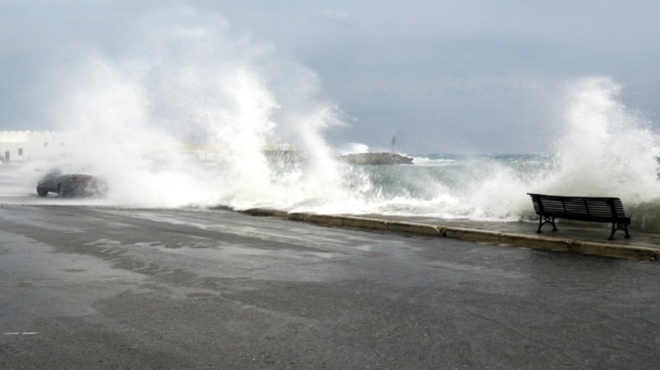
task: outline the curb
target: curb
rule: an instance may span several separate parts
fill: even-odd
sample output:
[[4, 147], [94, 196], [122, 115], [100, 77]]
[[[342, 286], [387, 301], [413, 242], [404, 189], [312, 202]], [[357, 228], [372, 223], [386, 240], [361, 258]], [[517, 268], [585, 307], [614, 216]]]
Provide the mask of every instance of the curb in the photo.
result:
[[274, 217], [294, 221], [311, 223], [323, 226], [348, 228], [381, 232], [388, 232], [429, 237], [444, 237], [453, 239], [507, 246], [523, 247], [541, 250], [639, 260], [646, 261], [660, 261], [660, 249], [601, 242], [570, 239], [553, 238], [535, 235], [526, 235], [466, 228], [414, 223], [408, 222], [350, 216], [324, 215], [309, 213], [290, 213], [283, 211], [264, 208], [247, 209], [239, 212], [250, 215], [264, 217]]

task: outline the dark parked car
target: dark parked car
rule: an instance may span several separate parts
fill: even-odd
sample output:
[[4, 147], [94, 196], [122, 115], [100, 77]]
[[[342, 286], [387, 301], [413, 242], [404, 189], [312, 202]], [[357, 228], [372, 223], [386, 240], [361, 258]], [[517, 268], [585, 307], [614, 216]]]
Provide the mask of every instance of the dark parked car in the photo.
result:
[[49, 192], [56, 192], [62, 197], [80, 196], [101, 195], [107, 191], [107, 183], [102, 179], [93, 175], [78, 173], [65, 172], [61, 169], [55, 169], [47, 174], [39, 181], [36, 189], [39, 196], [47, 196]]

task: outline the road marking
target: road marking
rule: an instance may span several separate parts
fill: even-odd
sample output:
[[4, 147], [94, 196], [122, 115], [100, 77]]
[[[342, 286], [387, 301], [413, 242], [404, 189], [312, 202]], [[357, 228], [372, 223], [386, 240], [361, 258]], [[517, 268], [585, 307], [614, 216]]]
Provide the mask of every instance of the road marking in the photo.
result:
[[6, 336], [15, 335], [35, 335], [39, 333], [40, 332], [6, 332], [2, 334]]

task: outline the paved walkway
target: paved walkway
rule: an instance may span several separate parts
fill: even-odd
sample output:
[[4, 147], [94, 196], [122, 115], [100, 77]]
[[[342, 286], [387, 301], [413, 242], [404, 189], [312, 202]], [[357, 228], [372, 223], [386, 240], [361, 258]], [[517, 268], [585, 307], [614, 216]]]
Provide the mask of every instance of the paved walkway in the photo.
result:
[[558, 232], [553, 232], [551, 225], [543, 225], [543, 234], [537, 234], [538, 222], [506, 222], [459, 220], [452, 220], [424, 217], [409, 217], [374, 215], [365, 215], [361, 217], [378, 218], [433, 225], [440, 225], [450, 227], [458, 227], [479, 230], [509, 233], [530, 236], [542, 236], [548, 238], [569, 239], [635, 246], [660, 249], [660, 233], [652, 233], [629, 229], [631, 239], [625, 239], [623, 230], [616, 232], [614, 241], [607, 240], [611, 232], [610, 224], [582, 223], [572, 221], [568, 223], [557, 221]]
[[633, 229], [629, 230], [631, 238], [626, 240], [623, 231], [616, 231], [614, 240], [608, 240], [611, 230], [611, 224], [599, 224], [587, 222], [567, 222], [557, 221], [558, 231], [553, 232], [551, 225], [544, 225], [542, 234], [535, 233], [539, 224], [535, 221], [503, 222], [441, 219], [424, 217], [408, 217], [373, 215], [364, 215], [363, 217], [384, 219], [394, 222], [402, 222], [429, 225], [435, 225], [446, 230], [457, 229], [465, 229], [462, 233], [445, 234], [445, 236], [484, 242], [522, 246], [528, 245], [533, 248], [576, 253], [645, 260], [660, 261], [660, 234], [645, 232]]
[[538, 222], [494, 222], [463, 220], [452, 220], [423, 217], [406, 217], [368, 214], [364, 215], [322, 215], [306, 213], [290, 213], [268, 209], [251, 209], [243, 212], [257, 216], [267, 216], [312, 223], [325, 226], [370, 230], [374, 231], [416, 234], [432, 237], [442, 237], [508, 246], [515, 246], [554, 251], [653, 261], [660, 262], [660, 234], [644, 232], [634, 229], [630, 229], [631, 239], [624, 239], [624, 232], [618, 231], [615, 235], [616, 240], [608, 240], [611, 230], [609, 224], [602, 224], [575, 222], [558, 222], [558, 231], [553, 233], [548, 225], [543, 226], [548, 229], [541, 234], [536, 234]]

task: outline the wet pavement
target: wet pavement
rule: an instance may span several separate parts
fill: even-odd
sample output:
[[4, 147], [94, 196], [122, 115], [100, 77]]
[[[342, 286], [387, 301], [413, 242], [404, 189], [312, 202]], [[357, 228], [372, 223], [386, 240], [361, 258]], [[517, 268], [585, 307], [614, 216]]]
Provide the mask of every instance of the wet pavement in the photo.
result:
[[0, 206], [0, 368], [100, 369], [129, 368], [193, 369], [206, 368], [277, 369], [387, 369], [488, 368], [524, 369], [624, 368], [655, 369], [660, 361], [660, 289], [660, 266], [656, 263], [496, 246], [451, 239], [337, 228], [220, 210], [182, 209], [128, 209], [72, 205], [5, 205]]

